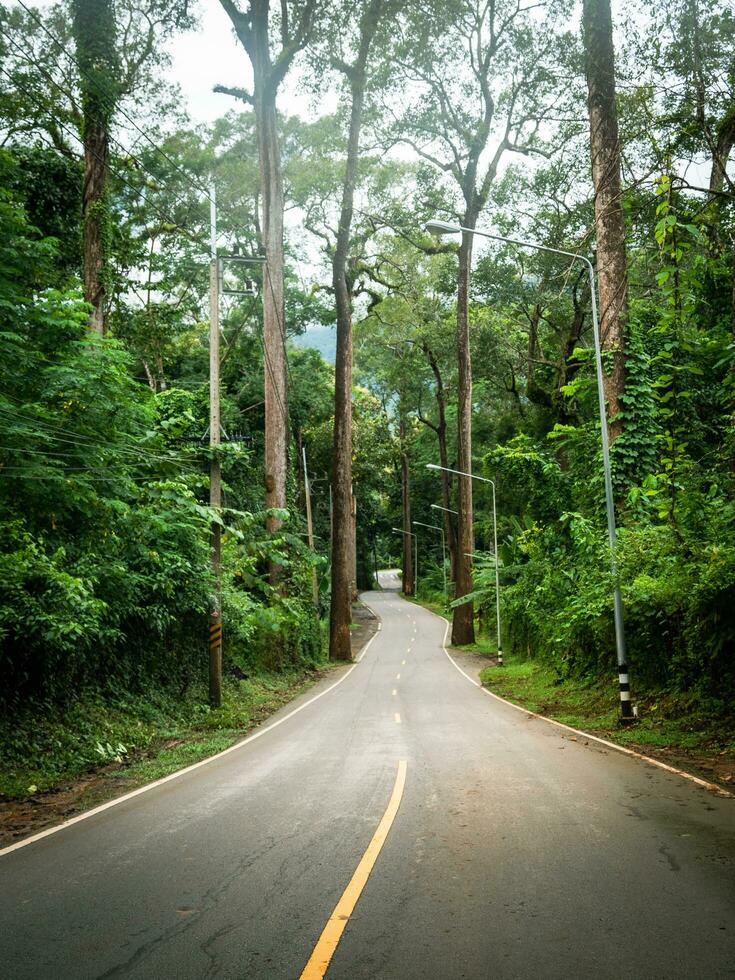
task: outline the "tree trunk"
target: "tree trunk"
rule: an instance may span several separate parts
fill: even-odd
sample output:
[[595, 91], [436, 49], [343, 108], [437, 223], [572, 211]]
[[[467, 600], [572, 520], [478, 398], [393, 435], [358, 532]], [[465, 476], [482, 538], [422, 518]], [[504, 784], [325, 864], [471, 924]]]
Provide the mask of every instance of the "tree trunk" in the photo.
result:
[[350, 636], [351, 608], [350, 582], [351, 566], [351, 554], [350, 541], [352, 529], [351, 506], [351, 481], [352, 425], [351, 402], [352, 380], [352, 346], [350, 301], [347, 295], [347, 330], [344, 320], [340, 321], [340, 303], [345, 302], [346, 287], [337, 294], [338, 311], [335, 374], [335, 406], [333, 448], [331, 580], [330, 631], [330, 658], [338, 660], [351, 660]]
[[531, 403], [547, 408], [551, 406], [551, 398], [548, 392], [539, 385], [536, 380], [536, 360], [539, 352], [538, 333], [542, 312], [541, 304], [536, 304], [529, 318], [529, 334], [526, 377], [526, 396]]
[[399, 432], [401, 445], [402, 489], [402, 528], [404, 532], [402, 536], [402, 590], [404, 595], [411, 596], [415, 595], [415, 572], [413, 558], [413, 538], [410, 533], [412, 526], [410, 490], [410, 469], [408, 455], [406, 451], [406, 432], [405, 419], [401, 411], [399, 426]]
[[[293, 25], [286, 0], [281, 5], [281, 21], [278, 42], [270, 35], [270, 0], [250, 0], [245, 11], [241, 10], [235, 0], [219, 0], [251, 62], [253, 73], [253, 95], [240, 91], [238, 95], [254, 107], [258, 147], [262, 220], [262, 238], [265, 254], [262, 300], [263, 306], [264, 385], [265, 415], [265, 471], [266, 507], [285, 508], [288, 465], [288, 411], [285, 307], [284, 303], [283, 186], [276, 101], [278, 89], [295, 57], [308, 41], [312, 28], [315, 0], [305, 0]], [[271, 583], [278, 584], [280, 568], [272, 564], [270, 571]], [[268, 529], [275, 532], [282, 524], [276, 517], [268, 520]]]
[[[262, 210], [262, 231], [265, 259], [262, 300], [263, 314], [265, 444], [265, 484], [267, 508], [285, 508], [288, 465], [288, 397], [284, 299], [283, 186], [276, 103], [276, 91], [269, 79], [270, 70], [267, 5], [258, 4], [253, 15], [253, 47], [254, 101], [259, 158]], [[273, 533], [281, 527], [281, 520], [269, 517], [267, 527]], [[277, 584], [280, 569], [274, 565], [270, 569], [271, 584]]]
[[76, 58], [80, 81], [83, 117], [82, 136], [84, 151], [84, 173], [82, 194], [84, 299], [91, 305], [89, 327], [101, 336], [105, 331], [105, 276], [108, 258], [108, 219], [106, 203], [109, 166], [110, 127], [118, 94], [117, 85], [118, 73], [115, 43], [116, 27], [112, 0], [72, 0], [73, 28], [76, 46]]
[[[457, 469], [468, 473], [472, 473], [472, 381], [469, 324], [469, 288], [472, 253], [472, 234], [463, 233], [459, 254], [457, 319], [458, 383], [458, 454]], [[472, 554], [474, 550], [472, 481], [469, 477], [458, 477], [458, 532], [455, 587], [455, 596], [459, 598], [472, 591]], [[469, 602], [455, 608], [452, 623], [452, 643], [456, 645], [474, 643], [474, 629], [473, 604]], [[475, 228], [476, 216], [471, 213], [465, 213], [464, 226]]]
[[350, 81], [351, 109], [341, 210], [332, 267], [336, 312], [335, 412], [333, 450], [333, 504], [330, 627], [330, 658], [340, 660], [351, 660], [350, 626], [352, 593], [356, 571], [356, 518], [353, 514], [352, 470], [352, 280], [348, 276], [348, 262], [365, 88], [367, 59], [383, 0], [372, 0], [360, 21], [360, 40], [357, 58], [352, 67], [342, 66]]
[[609, 0], [583, 0], [583, 31], [585, 48], [592, 174], [595, 197], [595, 218], [597, 242], [597, 271], [600, 305], [600, 331], [602, 348], [612, 356], [612, 369], [604, 374], [604, 392], [608, 410], [608, 432], [611, 446], [622, 430], [622, 421], [617, 417], [622, 410], [621, 396], [625, 386], [625, 332], [627, 317], [627, 273], [624, 219], [622, 205], [621, 166], [617, 114], [611, 11]]

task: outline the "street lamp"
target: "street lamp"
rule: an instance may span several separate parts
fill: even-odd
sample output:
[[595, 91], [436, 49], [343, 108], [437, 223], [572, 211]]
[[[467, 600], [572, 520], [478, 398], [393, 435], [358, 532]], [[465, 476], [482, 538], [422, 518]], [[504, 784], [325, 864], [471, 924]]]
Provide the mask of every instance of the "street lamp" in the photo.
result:
[[605, 401], [603, 386], [603, 374], [594, 270], [591, 262], [583, 255], [538, 244], [515, 239], [438, 220], [431, 220], [426, 225], [426, 230], [436, 235], [466, 233], [569, 258], [584, 263], [589, 276], [591, 295], [593, 331], [598, 395], [598, 410], [600, 419], [608, 536], [611, 555], [611, 569], [614, 581], [614, 615], [621, 715], [623, 720], [632, 720], [635, 716], [630, 697], [629, 677], [627, 664], [622, 599], [617, 573], [616, 546], [616, 528]]
[[492, 495], [494, 530], [495, 571], [496, 587], [496, 609], [497, 631], [497, 648], [498, 666], [503, 666], [503, 660], [501, 630], [500, 599], [499, 574], [499, 560], [497, 540], [496, 490], [495, 484], [493, 480], [470, 473], [429, 463], [426, 468], [452, 473], [491, 484], [492, 488]]
[[444, 529], [439, 526], [427, 524], [426, 523], [413, 520], [412, 524], [428, 528], [437, 530], [441, 533], [442, 543], [443, 567], [443, 576], [445, 599], [445, 607], [448, 607], [448, 594], [447, 587], [446, 564], [446, 547]]
[[[417, 593], [417, 581], [418, 559], [418, 539], [416, 534], [407, 530], [405, 530], [393, 527], [391, 530], [397, 533], [414, 537], [415, 554], [414, 565], [414, 592]], [[405, 581], [404, 584], [404, 593], [405, 591]]]
[[430, 504], [431, 508], [443, 511], [454, 515], [458, 515], [458, 511], [448, 508], [441, 506], [442, 505]]

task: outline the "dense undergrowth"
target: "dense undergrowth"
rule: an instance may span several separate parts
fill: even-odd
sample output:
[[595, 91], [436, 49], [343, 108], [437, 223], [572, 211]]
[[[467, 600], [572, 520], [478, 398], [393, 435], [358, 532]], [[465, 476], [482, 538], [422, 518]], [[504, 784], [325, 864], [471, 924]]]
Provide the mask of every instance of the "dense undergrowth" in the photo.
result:
[[292, 669], [273, 673], [262, 673], [238, 680], [229, 676], [224, 685], [223, 705], [218, 709], [210, 709], [206, 702], [206, 689], [202, 683], [193, 685], [184, 695], [160, 690], [134, 696], [90, 697], [62, 708], [53, 704], [39, 704], [0, 730], [0, 797], [21, 798], [49, 790], [101, 769], [106, 776], [124, 779], [135, 784], [159, 777], [226, 747], [254, 724], [298, 694], [318, 675], [314, 671]]
[[[226, 446], [221, 453], [228, 506], [220, 514], [208, 507], [207, 454], [191, 436], [206, 431], [206, 394], [172, 386], [157, 394], [135, 379], [133, 358], [117, 340], [92, 338], [87, 329], [87, 309], [74, 285], [59, 289], [58, 245], [29, 225], [22, 205], [5, 190], [0, 193], [0, 353], [5, 364], [0, 393], [0, 769], [22, 775], [8, 776], [10, 792], [50, 784], [59, 773], [68, 774], [139, 749], [183, 718], [196, 725], [226, 724], [227, 706], [211, 716], [206, 708], [207, 618], [214, 590], [210, 564], [210, 527], [214, 520], [223, 527], [223, 606], [228, 684], [238, 711], [267, 691], [273, 676], [302, 676], [323, 661], [323, 635], [310, 592], [311, 570], [317, 560], [301, 541], [298, 520], [284, 510], [282, 531], [269, 535], [253, 489], [258, 465], [245, 445]], [[269, 563], [282, 567], [280, 589], [269, 584]]]

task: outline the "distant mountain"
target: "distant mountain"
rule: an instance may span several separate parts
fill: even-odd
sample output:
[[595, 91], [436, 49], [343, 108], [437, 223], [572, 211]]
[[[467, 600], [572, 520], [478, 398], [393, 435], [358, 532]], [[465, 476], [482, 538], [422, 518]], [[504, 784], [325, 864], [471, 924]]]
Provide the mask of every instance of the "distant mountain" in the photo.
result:
[[295, 346], [314, 349], [320, 352], [325, 361], [331, 364], [335, 364], [336, 354], [336, 332], [334, 327], [326, 326], [308, 328], [304, 334], [293, 337], [292, 341]]

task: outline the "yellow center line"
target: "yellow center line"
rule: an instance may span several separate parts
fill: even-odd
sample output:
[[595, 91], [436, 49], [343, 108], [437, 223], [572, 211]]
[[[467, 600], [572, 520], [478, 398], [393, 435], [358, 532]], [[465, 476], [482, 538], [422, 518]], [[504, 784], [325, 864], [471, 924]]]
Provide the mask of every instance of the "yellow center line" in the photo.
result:
[[401, 718], [399, 713], [395, 713], [395, 721], [397, 724], [401, 724]]
[[405, 785], [407, 764], [404, 759], [398, 762], [398, 769], [394, 786], [388, 805], [371, 841], [361, 859], [350, 881], [334, 909], [301, 975], [299, 980], [321, 980], [325, 975], [346, 926], [351, 916], [388, 835], [400, 805]]
[[395, 689], [392, 690], [392, 695], [395, 696], [397, 695], [397, 690]]
[[399, 672], [396, 676], [396, 679], [397, 681], [400, 680], [401, 675]]
[[402, 660], [401, 664], [404, 665], [406, 664], [406, 660], [404, 660], [406, 659]]

